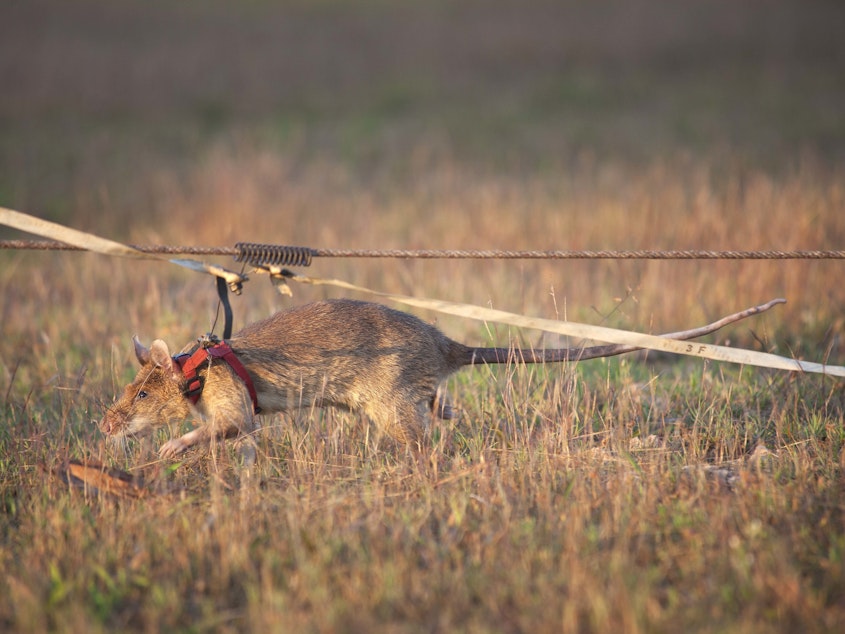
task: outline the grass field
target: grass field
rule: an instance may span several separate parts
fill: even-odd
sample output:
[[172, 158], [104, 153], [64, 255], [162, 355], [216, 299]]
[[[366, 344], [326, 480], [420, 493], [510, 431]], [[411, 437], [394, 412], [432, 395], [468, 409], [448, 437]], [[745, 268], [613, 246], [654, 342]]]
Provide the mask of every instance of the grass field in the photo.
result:
[[[447, 382], [460, 418], [436, 425], [421, 457], [396, 448], [355, 415], [308, 410], [263, 420], [257, 464], [248, 478], [231, 443], [189, 453], [177, 463], [160, 462], [154, 452], [171, 432], [124, 448], [107, 443], [93, 422], [134, 372], [131, 335], [182, 345], [209, 330], [217, 307], [211, 279], [164, 264], [128, 262], [88, 254], [0, 251], [0, 631], [624, 632], [839, 632], [845, 622], [845, 387], [841, 380], [645, 354], [559, 366], [466, 369]], [[477, 2], [194, 2], [37, 1], [4, 3], [0, 20], [0, 204], [132, 244], [230, 245], [250, 241], [334, 248], [630, 249], [842, 249], [845, 242], [845, 47], [840, 36], [845, 10], [836, 2]], [[779, 296], [789, 303], [712, 336], [708, 341], [845, 365], [845, 288], [841, 261], [695, 262], [595, 261], [441, 261], [317, 259], [309, 272], [383, 290], [656, 333], [692, 327]], [[150, 494], [140, 499], [91, 498], [54, 475], [68, 459], [94, 459], [144, 478]], [[256, 275], [233, 302], [237, 327], [289, 306], [344, 292], [300, 286], [286, 299]], [[453, 338], [476, 345], [560, 345], [556, 338], [419, 311]]]

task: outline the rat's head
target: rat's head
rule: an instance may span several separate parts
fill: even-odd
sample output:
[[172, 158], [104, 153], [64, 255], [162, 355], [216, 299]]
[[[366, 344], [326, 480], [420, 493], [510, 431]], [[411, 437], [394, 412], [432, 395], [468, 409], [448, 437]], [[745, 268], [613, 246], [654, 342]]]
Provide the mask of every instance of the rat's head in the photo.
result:
[[136, 356], [142, 367], [131, 384], [125, 387], [122, 394], [106, 412], [99, 424], [101, 431], [107, 435], [118, 438], [127, 436], [144, 435], [170, 423], [187, 419], [191, 413], [189, 403], [183, 393], [183, 379], [178, 365], [173, 361], [166, 343], [161, 340], [155, 340], [147, 350], [135, 336], [133, 340]]

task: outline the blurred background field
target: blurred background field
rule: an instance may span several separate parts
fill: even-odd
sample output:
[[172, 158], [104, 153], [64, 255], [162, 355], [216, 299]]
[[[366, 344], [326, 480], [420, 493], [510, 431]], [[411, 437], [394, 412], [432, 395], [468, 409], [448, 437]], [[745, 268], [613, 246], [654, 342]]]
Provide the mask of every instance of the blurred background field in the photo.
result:
[[[275, 421], [264, 451], [261, 494], [240, 498], [237, 469], [195, 461], [157, 475], [189, 488], [177, 509], [153, 502], [91, 506], [49, 485], [48, 471], [61, 457], [96, 457], [125, 468], [153, 459], [149, 446], [128, 455], [104, 448], [92, 420], [134, 370], [129, 337], [162, 337], [177, 347], [209, 329], [217, 304], [210, 279], [161, 264], [127, 262], [74, 253], [0, 251], [0, 394], [5, 395], [0, 441], [0, 570], [0, 625], [16, 630], [143, 629], [421, 630], [726, 631], [834, 630], [845, 616], [843, 517], [843, 391], [841, 383], [681, 360], [631, 358], [564, 369], [468, 371], [449, 382], [465, 426], [445, 431], [435, 475], [408, 466], [401, 452], [377, 452], [361, 427], [343, 415]], [[230, 246], [243, 240], [324, 248], [529, 249], [842, 249], [845, 239], [845, 4], [831, 1], [619, 0], [547, 2], [542, 0], [205, 2], [11, 0], [0, 5], [0, 204], [133, 244]], [[309, 272], [383, 290], [653, 332], [688, 328], [780, 295], [789, 304], [712, 337], [713, 341], [845, 365], [845, 290], [842, 261], [647, 262], [643, 261], [429, 261], [317, 259]], [[341, 292], [299, 286], [287, 300], [257, 277], [234, 302], [236, 328], [286, 306]], [[536, 334], [423, 313], [453, 337], [473, 344], [544, 343]], [[685, 480], [687, 469], [724, 464], [749, 488], [713, 494], [711, 479]], [[765, 470], [749, 460], [758, 444], [773, 452]], [[182, 549], [175, 561], [154, 545], [172, 542]], [[193, 542], [191, 527], [218, 521]], [[134, 551], [120, 539], [123, 528], [139, 546]], [[22, 237], [1, 227], [0, 238]]]
[[[257, 241], [327, 248], [680, 249], [835, 249], [843, 243], [843, 48], [837, 36], [843, 10], [835, 3], [599, 2], [591, 6], [563, 2], [359, 3], [329, 2], [169, 3], [35, 2], [5, 4], [0, 53], [6, 95], [0, 102], [0, 195], [5, 205], [134, 243], [231, 245], [234, 241]], [[550, 288], [574, 319], [603, 319], [618, 298], [630, 296], [628, 327], [672, 328], [781, 294], [791, 303], [773, 319], [784, 339], [811, 333], [819, 344], [843, 326], [837, 262], [655, 263], [632, 262], [436, 263], [322, 261], [318, 271], [390, 288], [551, 314]], [[60, 256], [63, 263], [79, 263], [78, 256]]]

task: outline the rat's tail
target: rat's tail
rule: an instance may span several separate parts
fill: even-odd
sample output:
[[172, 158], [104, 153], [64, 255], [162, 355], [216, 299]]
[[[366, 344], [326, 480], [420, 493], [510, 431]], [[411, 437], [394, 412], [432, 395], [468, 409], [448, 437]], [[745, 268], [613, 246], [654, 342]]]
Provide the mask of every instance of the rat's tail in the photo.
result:
[[520, 363], [532, 364], [539, 363], [551, 363], [584, 360], [618, 355], [638, 350], [635, 346], [618, 344], [598, 346], [542, 350], [511, 348], [465, 348], [461, 365]]

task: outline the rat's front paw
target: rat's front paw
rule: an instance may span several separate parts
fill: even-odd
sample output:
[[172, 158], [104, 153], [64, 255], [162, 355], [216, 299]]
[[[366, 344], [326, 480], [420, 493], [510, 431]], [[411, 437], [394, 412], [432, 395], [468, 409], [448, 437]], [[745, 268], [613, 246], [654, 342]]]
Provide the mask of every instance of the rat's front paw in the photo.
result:
[[161, 458], [168, 459], [174, 458], [188, 449], [189, 445], [180, 438], [175, 438], [167, 442], [160, 448], [158, 453]]

